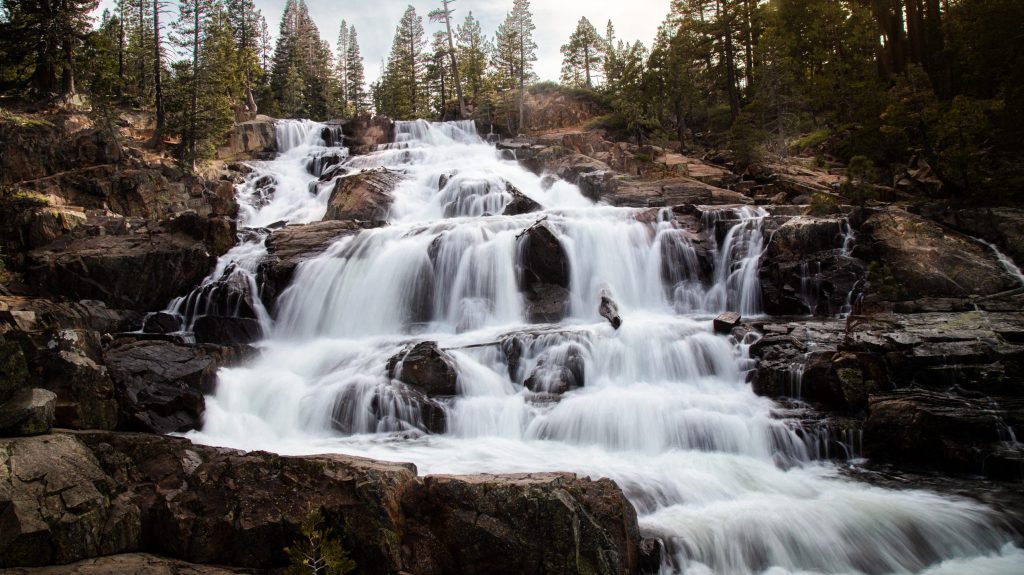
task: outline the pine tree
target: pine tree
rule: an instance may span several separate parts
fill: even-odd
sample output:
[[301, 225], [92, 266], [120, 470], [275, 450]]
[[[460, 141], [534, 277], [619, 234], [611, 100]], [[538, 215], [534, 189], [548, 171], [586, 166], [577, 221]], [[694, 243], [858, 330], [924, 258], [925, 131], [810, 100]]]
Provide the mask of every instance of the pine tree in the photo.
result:
[[397, 119], [409, 119], [425, 116], [428, 106], [425, 95], [425, 84], [424, 80], [426, 63], [424, 31], [422, 21], [413, 7], [409, 5], [396, 29], [392, 47], [383, 76], [377, 88], [385, 92], [384, 96], [379, 98], [384, 107], [382, 112]]
[[351, 26], [349, 32], [347, 50], [345, 55], [346, 77], [346, 90], [353, 115], [359, 115], [367, 111], [368, 106], [364, 75], [364, 63], [361, 55], [356, 28]]
[[91, 14], [98, 4], [98, 0], [65, 0], [59, 1], [27, 0], [5, 0], [0, 11], [0, 48], [3, 54], [5, 75], [10, 77], [10, 83], [19, 86], [29, 85], [34, 93], [41, 95], [53, 95], [59, 93], [70, 95], [76, 93], [76, 57], [91, 26]]
[[436, 31], [433, 36], [433, 40], [428, 53], [426, 72], [427, 84], [432, 97], [436, 117], [442, 121], [448, 119], [448, 103], [455, 83], [450, 64], [446, 34], [442, 31]]
[[466, 117], [467, 113], [461, 80], [459, 74], [459, 68], [452, 31], [451, 22], [451, 16], [454, 11], [450, 6], [456, 0], [441, 0], [442, 8], [431, 11], [428, 15], [432, 22], [442, 22], [445, 24], [447, 48], [447, 54], [450, 60], [450, 70], [454, 79], [454, 85], [457, 96], [460, 114], [460, 118]]
[[479, 104], [485, 81], [485, 77], [487, 70], [490, 47], [484, 36], [479, 23], [469, 11], [462, 25], [458, 27], [457, 32], [460, 76], [469, 94], [469, 99], [475, 107]]
[[575, 87], [593, 88], [593, 77], [599, 73], [605, 51], [604, 41], [589, 20], [583, 17], [579, 22], [575, 31], [570, 37], [569, 42], [560, 48], [563, 55], [562, 78], [562, 83]]
[[339, 85], [339, 92], [340, 104], [342, 109], [347, 109], [349, 104], [348, 81], [348, 55], [350, 32], [350, 28], [346, 20], [343, 19], [340, 25], [336, 49], [336, 62], [337, 78]]
[[537, 46], [533, 39], [535, 27], [529, 7], [529, 0], [514, 0], [513, 8], [498, 29], [496, 40], [495, 62], [497, 66], [503, 69], [508, 78], [518, 90], [518, 129], [522, 129], [524, 121], [524, 95], [527, 81], [532, 78], [533, 63], [537, 60], [536, 52]]

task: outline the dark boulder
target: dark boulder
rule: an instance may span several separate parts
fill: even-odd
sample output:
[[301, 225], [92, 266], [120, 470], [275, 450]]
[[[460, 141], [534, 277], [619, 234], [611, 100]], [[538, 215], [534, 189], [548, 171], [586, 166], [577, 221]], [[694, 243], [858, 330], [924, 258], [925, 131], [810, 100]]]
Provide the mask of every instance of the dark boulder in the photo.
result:
[[545, 222], [541, 221], [528, 228], [517, 240], [518, 256], [517, 260], [520, 282], [527, 304], [527, 314], [531, 321], [555, 322], [560, 321], [568, 310], [568, 303], [570, 275], [568, 256], [557, 237]]
[[503, 214], [508, 216], [525, 214], [542, 210], [542, 206], [524, 194], [510, 183], [506, 182], [506, 192], [512, 196], [511, 200], [504, 209]]
[[622, 323], [622, 321], [617, 304], [615, 302], [607, 292], [602, 292], [599, 307], [599, 314], [609, 322], [614, 329], [618, 330]]
[[160, 433], [180, 432], [195, 429], [199, 424], [205, 408], [204, 395], [214, 391], [217, 369], [243, 359], [245, 352], [239, 349], [209, 345], [191, 345], [160, 341], [117, 340], [105, 351], [104, 358], [116, 388], [119, 407], [119, 429]]
[[21, 348], [17, 343], [12, 341], [0, 340], [0, 402], [4, 402], [27, 384], [29, 374], [24, 354]]
[[193, 332], [197, 343], [204, 344], [215, 344], [227, 346], [249, 344], [258, 341], [262, 338], [262, 330], [260, 324], [257, 320], [245, 317], [234, 317], [207, 315], [197, 318], [193, 326]]
[[532, 392], [558, 395], [585, 386], [586, 363], [583, 350], [579, 345], [570, 344], [565, 346], [556, 346], [543, 352], [536, 362], [536, 366], [529, 376], [524, 382], [524, 386]]
[[414, 487], [407, 489], [402, 499], [402, 508], [406, 516], [408, 570], [419, 574], [461, 573], [468, 574], [575, 573], [615, 574], [635, 573], [638, 567], [640, 538], [635, 511], [612, 480], [582, 479], [567, 473], [542, 474], [454, 476], [431, 476], [415, 480]]
[[180, 316], [166, 312], [156, 312], [147, 315], [143, 323], [143, 332], [153, 334], [167, 334], [179, 332], [183, 329], [183, 321]]
[[346, 143], [352, 154], [364, 154], [374, 151], [380, 146], [390, 143], [394, 141], [394, 122], [383, 116], [371, 116], [367, 114], [358, 116], [345, 122], [344, 127]]
[[739, 325], [741, 318], [740, 314], [733, 312], [724, 312], [716, 317], [713, 321], [713, 328], [716, 333], [730, 333], [735, 327]]
[[136, 310], [155, 310], [163, 308], [170, 300], [187, 292], [205, 277], [215, 261], [202, 242], [186, 235], [154, 230], [118, 235], [102, 235], [69, 241], [68, 235], [51, 245], [28, 254], [26, 279], [43, 294], [75, 300], [87, 299], [104, 301], [110, 306]]
[[437, 343], [428, 341], [420, 343], [407, 350], [392, 357], [387, 364], [388, 377], [422, 390], [427, 396], [455, 396], [458, 390], [458, 376], [454, 359], [447, 353], [437, 347]]
[[40, 435], [48, 432], [53, 425], [56, 400], [56, 395], [48, 390], [29, 388], [23, 388], [12, 395], [6, 402], [0, 403], [0, 436]]

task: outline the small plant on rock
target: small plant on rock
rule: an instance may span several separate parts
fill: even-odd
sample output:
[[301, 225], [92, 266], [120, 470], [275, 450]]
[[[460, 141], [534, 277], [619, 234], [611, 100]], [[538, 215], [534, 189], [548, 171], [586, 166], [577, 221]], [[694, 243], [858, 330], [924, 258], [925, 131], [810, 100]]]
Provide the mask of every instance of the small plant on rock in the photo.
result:
[[356, 565], [348, 556], [333, 530], [327, 524], [321, 509], [311, 509], [301, 527], [301, 537], [292, 545], [284, 549], [290, 559], [290, 564], [287, 570], [288, 575], [342, 575], [355, 571]]

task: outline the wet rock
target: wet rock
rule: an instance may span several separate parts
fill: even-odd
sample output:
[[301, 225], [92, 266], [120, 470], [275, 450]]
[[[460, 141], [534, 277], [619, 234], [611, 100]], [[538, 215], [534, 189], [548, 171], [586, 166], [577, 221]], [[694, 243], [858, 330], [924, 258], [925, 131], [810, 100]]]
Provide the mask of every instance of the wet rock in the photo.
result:
[[138, 310], [159, 310], [173, 298], [187, 292], [207, 275], [214, 261], [203, 243], [185, 235], [168, 233], [157, 230], [151, 233], [141, 232], [123, 235], [103, 235], [70, 241], [68, 237], [28, 254], [26, 279], [43, 294], [76, 300], [87, 299], [104, 301], [110, 306]]
[[355, 220], [369, 222], [385, 222], [392, 202], [391, 193], [402, 180], [401, 174], [383, 168], [365, 171], [338, 179], [329, 199], [327, 211], [324, 220]]
[[519, 215], [538, 211], [542, 210], [542, 206], [524, 194], [510, 183], [506, 182], [506, 192], [512, 196], [512, 200], [507, 204], [502, 215]]
[[733, 328], [739, 325], [741, 318], [740, 314], [733, 312], [724, 312], [716, 317], [713, 321], [713, 328], [715, 332], [727, 334], [732, 332]]
[[611, 324], [614, 329], [618, 330], [622, 323], [617, 304], [615, 302], [607, 292], [602, 292], [599, 307], [599, 315], [607, 320]]
[[4, 529], [0, 533], [0, 567], [33, 566], [74, 562], [87, 558], [137, 549], [141, 536], [140, 513], [138, 507], [127, 498], [118, 495], [116, 484], [105, 474], [88, 448], [75, 438], [67, 435], [45, 435], [15, 439], [0, 439], [0, 508], [4, 509]]
[[218, 159], [233, 159], [237, 160], [246, 159], [271, 159], [277, 150], [276, 131], [275, 123], [273, 119], [262, 116], [253, 121], [236, 123], [229, 135], [227, 146], [217, 150]]
[[180, 432], [197, 428], [205, 408], [204, 394], [213, 393], [217, 369], [244, 358], [244, 350], [208, 345], [191, 345], [160, 341], [117, 340], [104, 352], [104, 359], [116, 387], [119, 407], [119, 429], [160, 433]]
[[531, 322], [559, 322], [568, 310], [569, 263], [567, 254], [556, 236], [543, 221], [531, 227], [518, 238], [517, 243], [520, 284], [525, 296], [527, 307], [527, 314]]
[[348, 236], [353, 235], [364, 229], [360, 223], [352, 221], [325, 221], [301, 225], [288, 226], [275, 230], [266, 240], [268, 255], [261, 263], [257, 271], [257, 276], [264, 305], [272, 311], [277, 298], [290, 284], [298, 263], [315, 257], [325, 251], [336, 241]]
[[183, 325], [182, 318], [177, 315], [165, 312], [158, 312], [147, 315], [143, 323], [143, 330], [145, 333], [160, 334], [167, 334], [179, 332], [183, 329]]
[[240, 575], [253, 573], [250, 569], [234, 568], [195, 564], [144, 553], [125, 553], [115, 555], [90, 559], [66, 565], [28, 568], [15, 568], [6, 570], [4, 575], [175, 575]]
[[48, 432], [53, 425], [56, 400], [56, 395], [48, 390], [25, 388], [16, 392], [5, 402], [0, 405], [0, 436], [40, 435]]
[[[948, 472], [983, 474], [997, 479], [1020, 480], [1023, 468], [1006, 465], [988, 466], [993, 454], [1002, 451], [1002, 446], [1009, 438], [1009, 429], [1024, 423], [1024, 401], [1018, 398], [985, 397], [973, 398], [954, 393], [908, 390], [890, 394], [871, 396], [864, 432], [864, 450], [868, 457], [905, 464], [938, 467]], [[1016, 453], [1017, 462], [1024, 461], [1024, 453]]]
[[443, 405], [439, 402], [430, 398], [418, 388], [404, 384], [378, 385], [368, 406], [362, 394], [366, 391], [358, 386], [350, 386], [336, 398], [332, 413], [331, 424], [333, 428], [345, 434], [400, 432], [418, 431], [442, 435], [446, 429], [447, 414]]
[[393, 142], [394, 138], [394, 122], [383, 116], [371, 116], [367, 114], [349, 120], [344, 123], [344, 129], [348, 146], [352, 154], [364, 154], [374, 151], [379, 146]]
[[563, 474], [542, 474], [454, 476], [431, 476], [418, 479], [402, 498], [402, 508], [407, 518], [407, 568], [413, 572], [426, 574], [459, 572], [469, 574], [570, 573], [632, 573], [637, 571], [640, 539], [635, 511], [612, 481], [605, 479], [594, 481]]
[[1019, 265], [1024, 264], [1024, 210], [1010, 207], [972, 207], [972, 208], [936, 214], [936, 219], [974, 237], [978, 237], [995, 244]]
[[524, 382], [524, 386], [532, 392], [558, 395], [585, 386], [585, 364], [584, 353], [580, 346], [573, 344], [566, 346], [561, 346], [545, 351], [538, 360], [535, 367], [530, 375]]
[[639, 551], [638, 572], [642, 575], [656, 575], [661, 572], [662, 558], [664, 551], [664, 544], [661, 539], [644, 537], [640, 542]]
[[539, 284], [544, 284], [568, 288], [570, 278], [568, 257], [558, 238], [545, 222], [540, 222], [531, 227], [516, 240], [519, 253], [518, 262], [523, 286], [528, 289]]
[[387, 367], [388, 377], [394, 379], [423, 391], [428, 396], [455, 396], [458, 390], [458, 376], [454, 359], [447, 353], [438, 348], [437, 343], [428, 341], [419, 343], [408, 350], [398, 354], [389, 359]]
[[197, 343], [206, 344], [215, 344], [227, 346], [249, 344], [258, 341], [262, 338], [262, 330], [258, 321], [250, 318], [206, 315], [197, 318], [193, 326], [193, 331]]
[[861, 229], [868, 259], [878, 262], [869, 277], [873, 298], [889, 301], [913, 300], [924, 297], [962, 297], [995, 294], [1018, 286], [1017, 282], [1006, 273], [990, 252], [959, 233], [944, 229], [931, 221], [895, 208], [889, 208], [867, 217]]

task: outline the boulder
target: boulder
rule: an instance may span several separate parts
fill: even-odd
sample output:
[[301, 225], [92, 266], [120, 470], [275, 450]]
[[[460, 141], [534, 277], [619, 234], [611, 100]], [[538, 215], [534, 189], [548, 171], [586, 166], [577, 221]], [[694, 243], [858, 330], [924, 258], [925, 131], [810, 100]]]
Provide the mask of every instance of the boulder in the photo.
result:
[[624, 574], [637, 572], [639, 557], [639, 531], [635, 511], [612, 481], [583, 479], [567, 473], [454, 476], [430, 476], [419, 479], [404, 494], [401, 505], [406, 517], [408, 570], [425, 575], [445, 573], [483, 574], [564, 573]]
[[119, 479], [127, 498], [142, 510], [145, 537], [139, 549], [192, 562], [265, 569], [284, 567], [288, 560], [283, 548], [299, 541], [301, 525], [313, 510], [320, 510], [362, 573], [395, 573], [401, 569], [401, 492], [415, 476], [415, 467], [409, 464], [388, 463], [347, 456], [284, 457], [264, 452], [249, 453], [194, 445], [188, 440], [161, 436], [96, 432], [76, 435], [93, 450], [105, 472]]
[[271, 159], [277, 151], [276, 129], [274, 120], [265, 116], [260, 116], [255, 120], [247, 122], [236, 123], [229, 134], [227, 145], [217, 150], [217, 158], [222, 160]]
[[922, 390], [907, 390], [871, 397], [864, 433], [864, 448], [866, 456], [883, 461], [897, 462], [903, 465], [936, 467], [948, 472], [982, 474], [997, 479], [1016, 481], [1024, 478], [1024, 450], [1007, 451], [1002, 447], [1009, 438], [1009, 429], [1024, 424], [1024, 400], [1018, 398], [972, 397], [950, 392], [934, 392]]
[[510, 183], [506, 182], [506, 192], [512, 196], [511, 200], [504, 209], [503, 214], [508, 216], [525, 214], [542, 210], [542, 206], [524, 194]]
[[0, 568], [68, 563], [88, 558], [137, 549], [142, 535], [140, 510], [130, 498], [119, 494], [117, 484], [100, 467], [92, 452], [75, 437], [67, 435], [44, 435], [14, 439], [0, 439], [0, 507], [3, 511], [3, 528], [0, 532]]
[[868, 216], [861, 228], [861, 240], [866, 246], [867, 259], [878, 262], [869, 277], [873, 298], [891, 301], [915, 300], [924, 297], [965, 297], [990, 295], [1018, 287], [1018, 282], [1007, 274], [989, 250], [961, 234], [941, 227], [932, 221], [895, 208], [888, 208]]
[[26, 279], [43, 294], [75, 300], [88, 299], [102, 301], [112, 306], [143, 311], [161, 309], [172, 299], [187, 292], [204, 278], [215, 261], [202, 242], [183, 234], [169, 233], [159, 230], [121, 235], [102, 235], [69, 241], [67, 236], [48, 246], [28, 253]]
[[23, 435], [40, 435], [48, 432], [53, 425], [56, 400], [56, 394], [46, 390], [29, 388], [24, 388], [14, 393], [6, 402], [0, 404], [0, 436]]
[[568, 256], [561, 244], [559, 239], [545, 222], [541, 221], [527, 229], [517, 240], [518, 262], [522, 284], [526, 289], [539, 284], [546, 284], [565, 288], [569, 286], [570, 276]]
[[348, 220], [316, 222], [308, 224], [287, 226], [273, 231], [266, 241], [268, 256], [260, 263], [257, 273], [263, 304], [272, 310], [277, 298], [290, 284], [296, 268], [299, 263], [319, 255], [340, 239], [356, 234], [363, 229], [363, 225], [358, 222]]
[[531, 322], [558, 322], [567, 314], [569, 294], [568, 289], [570, 277], [568, 256], [557, 237], [544, 221], [539, 221], [524, 232], [517, 239], [519, 279], [527, 303], [527, 315]]
[[388, 361], [387, 370], [389, 378], [394, 379], [423, 391], [428, 396], [455, 396], [458, 391], [458, 375], [454, 359], [447, 353], [439, 349], [436, 342], [429, 341], [420, 343], [405, 351], [395, 355]]
[[183, 321], [181, 316], [166, 312], [156, 312], [147, 315], [143, 323], [143, 332], [151, 334], [169, 334], [179, 332], [183, 329]]
[[618, 176], [605, 188], [609, 191], [601, 198], [612, 205], [626, 207], [672, 207], [689, 205], [736, 205], [753, 204], [753, 200], [737, 192], [715, 187], [689, 177], [675, 177], [658, 180], [651, 180], [634, 177]]
[[188, 211], [177, 215], [163, 224], [169, 231], [182, 233], [204, 243], [215, 258], [224, 254], [237, 244], [237, 230], [235, 220], [226, 216], [203, 216], [193, 211]]
[[113, 382], [103, 362], [101, 346], [101, 336], [97, 331], [82, 329], [46, 329], [41, 331], [26, 332], [21, 337], [31, 371], [36, 377], [37, 385], [56, 394], [55, 422], [58, 427], [76, 429], [114, 429], [118, 420], [118, 406]]
[[[426, 433], [443, 434], [447, 426], [447, 413], [442, 403], [429, 397], [420, 387], [394, 382], [392, 385], [378, 386], [374, 391], [373, 397], [367, 406], [362, 395], [364, 391], [357, 386], [348, 387], [336, 397], [331, 418], [331, 424], [333, 428], [347, 435], [370, 432], [411, 432], [410, 424], [418, 430]], [[372, 417], [367, 419], [367, 410]]]
[[213, 393], [216, 380], [216, 370], [241, 359], [245, 356], [244, 350], [210, 345], [191, 345], [160, 341], [137, 341], [125, 339], [116, 341], [104, 352], [104, 359], [116, 387], [119, 410], [119, 429], [160, 433], [182, 432], [197, 428], [205, 408], [204, 394]]
[[1005, 207], [971, 207], [971, 208], [937, 214], [939, 221], [972, 236], [978, 237], [996, 245], [1016, 262], [1018, 266], [1024, 265], [1024, 209]]
[[394, 122], [383, 116], [372, 116], [365, 114], [349, 120], [344, 123], [345, 139], [352, 154], [364, 154], [374, 151], [380, 146], [393, 142], [394, 138]]
[[607, 292], [602, 292], [599, 307], [599, 314], [608, 321], [616, 331], [621, 326], [622, 320], [616, 303]]
[[393, 200], [391, 193], [402, 180], [402, 175], [384, 168], [360, 172], [340, 178], [336, 182], [330, 197], [326, 214], [323, 220], [354, 220], [367, 222], [382, 223], [386, 221]]
[[586, 372], [584, 352], [580, 345], [570, 344], [565, 346], [556, 346], [543, 352], [536, 362], [536, 366], [524, 382], [524, 386], [532, 392], [559, 395], [584, 386], [586, 382], [585, 376]]
[[202, 344], [215, 344], [228, 346], [249, 344], [258, 341], [262, 338], [262, 330], [260, 324], [257, 320], [245, 317], [235, 317], [207, 315], [197, 318], [193, 326], [193, 330], [196, 342]]
[[741, 318], [740, 314], [733, 312], [724, 312], [716, 317], [713, 321], [713, 328], [715, 332], [729, 334], [737, 326], [739, 325]]

